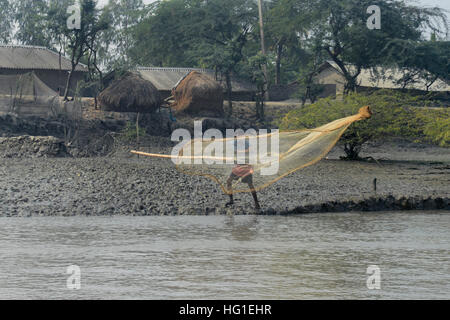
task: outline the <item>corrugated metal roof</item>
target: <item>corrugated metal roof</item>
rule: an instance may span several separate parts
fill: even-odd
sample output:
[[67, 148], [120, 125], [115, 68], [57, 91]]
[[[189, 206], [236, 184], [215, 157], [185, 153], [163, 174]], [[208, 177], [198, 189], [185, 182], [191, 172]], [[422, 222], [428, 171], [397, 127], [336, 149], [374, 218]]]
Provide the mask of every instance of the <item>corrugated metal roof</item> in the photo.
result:
[[[45, 47], [31, 46], [26, 46], [22, 45], [18, 46], [12, 45], [0, 45], [0, 68], [9, 69], [20, 69], [43, 70], [60, 70], [59, 61], [59, 54]], [[61, 70], [71, 71], [71, 61], [62, 55], [61, 64]], [[78, 64], [75, 71], [87, 72], [87, 67], [83, 64]]]
[[[401, 70], [389, 68], [377, 67], [376, 70], [377, 73], [383, 75], [383, 77], [377, 77], [371, 69], [362, 69], [360, 74], [357, 79], [358, 86], [367, 87], [398, 89], [402, 87], [395, 82], [402, 78], [403, 74]], [[429, 91], [450, 91], [450, 85], [439, 79], [430, 86]], [[426, 81], [420, 78], [417, 82], [407, 85], [406, 89], [426, 90]], [[343, 77], [342, 73], [338, 65], [332, 61], [327, 61], [322, 67], [322, 72], [328, 63], [328, 67], [333, 69]], [[355, 71], [355, 67], [351, 65], [346, 65], [351, 71]]]
[[[204, 73], [215, 79], [215, 74], [214, 70], [195, 68], [155, 67], [138, 67], [137, 70], [143, 78], [151, 82], [155, 85], [158, 90], [164, 90], [168, 91], [172, 90], [182, 78], [192, 71], [196, 71]], [[232, 88], [233, 92], [252, 92], [256, 90], [255, 86], [251, 84], [241, 80], [234, 77], [232, 79]], [[225, 81], [222, 79], [218, 79], [216, 80], [225, 88]]]

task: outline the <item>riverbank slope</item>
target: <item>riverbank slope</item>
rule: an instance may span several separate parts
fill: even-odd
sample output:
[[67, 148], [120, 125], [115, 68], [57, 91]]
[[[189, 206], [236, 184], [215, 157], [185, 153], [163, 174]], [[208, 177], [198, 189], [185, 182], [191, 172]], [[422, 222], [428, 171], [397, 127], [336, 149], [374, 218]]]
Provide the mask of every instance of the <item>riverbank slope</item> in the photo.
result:
[[[124, 148], [110, 156], [89, 158], [4, 158], [0, 163], [0, 216], [58, 215], [62, 216], [83, 215], [186, 215], [255, 214], [252, 197], [248, 194], [236, 194], [236, 204], [230, 208], [225, 207], [227, 199], [215, 182], [203, 177], [193, 177], [179, 173], [171, 162], [165, 159], [139, 158], [131, 154]], [[317, 164], [294, 173], [258, 193], [263, 214], [283, 214], [334, 211], [357, 211], [423, 209], [450, 209], [450, 150], [427, 145], [420, 145], [397, 141], [381, 144], [368, 145], [362, 155], [369, 155], [380, 160], [376, 162], [356, 162], [338, 160], [343, 151], [336, 146], [328, 157]], [[152, 143], [144, 147], [144, 151], [169, 152], [172, 144], [166, 138], [152, 137]], [[377, 178], [377, 193], [373, 189], [373, 179]]]

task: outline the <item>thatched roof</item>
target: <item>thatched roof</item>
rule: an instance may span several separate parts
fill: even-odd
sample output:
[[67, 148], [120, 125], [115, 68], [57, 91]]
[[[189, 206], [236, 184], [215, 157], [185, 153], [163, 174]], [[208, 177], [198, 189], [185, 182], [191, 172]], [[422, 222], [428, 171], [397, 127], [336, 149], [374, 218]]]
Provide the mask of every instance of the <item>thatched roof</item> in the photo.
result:
[[111, 85], [101, 92], [98, 98], [101, 109], [106, 111], [125, 112], [133, 112], [148, 113], [153, 112], [161, 105], [162, 101], [160, 93], [152, 83], [143, 79], [139, 74], [128, 72], [119, 79], [114, 81]]
[[[216, 75], [214, 71], [209, 69], [191, 68], [160, 67], [138, 67], [137, 72], [145, 79], [151, 81], [160, 91], [171, 91], [181, 79], [191, 72], [196, 71], [207, 75], [218, 82], [222, 87], [224, 91], [226, 87], [225, 77], [218, 77], [216, 80]], [[255, 85], [237, 77], [232, 74], [231, 76], [232, 92], [256, 92], [256, 87]]]
[[171, 107], [177, 112], [182, 112], [194, 114], [198, 114], [201, 113], [206, 114], [223, 115], [223, 90], [219, 83], [209, 76], [203, 73], [192, 71], [183, 79], [177, 85], [172, 91], [175, 101]]

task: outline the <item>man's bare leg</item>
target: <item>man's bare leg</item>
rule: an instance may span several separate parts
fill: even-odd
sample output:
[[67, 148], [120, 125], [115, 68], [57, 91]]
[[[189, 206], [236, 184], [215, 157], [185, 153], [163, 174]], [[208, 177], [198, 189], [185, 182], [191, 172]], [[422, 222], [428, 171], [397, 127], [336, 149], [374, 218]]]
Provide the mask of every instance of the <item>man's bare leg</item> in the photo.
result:
[[226, 206], [229, 206], [233, 204], [234, 203], [233, 199], [232, 188], [232, 181], [233, 181], [232, 177], [229, 177], [227, 181], [227, 190], [231, 193], [229, 194], [230, 200], [227, 204], [226, 202]]
[[249, 182], [248, 185], [251, 191], [251, 193], [253, 197], [255, 205], [255, 209], [259, 210], [261, 209], [259, 203], [257, 196], [257, 194], [254, 187], [253, 183]]

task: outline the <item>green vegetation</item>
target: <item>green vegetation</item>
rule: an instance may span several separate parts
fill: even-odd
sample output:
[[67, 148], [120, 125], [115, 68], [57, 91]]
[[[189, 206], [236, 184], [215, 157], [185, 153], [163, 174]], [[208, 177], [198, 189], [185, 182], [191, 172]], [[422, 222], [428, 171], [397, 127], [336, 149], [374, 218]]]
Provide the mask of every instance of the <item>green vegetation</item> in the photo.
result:
[[[344, 77], [344, 93], [356, 91], [358, 77], [363, 69], [371, 69], [379, 79], [388, 76], [377, 72], [377, 67], [397, 68], [405, 74], [397, 83], [405, 88], [412, 83], [425, 79], [427, 90], [438, 80], [450, 82], [450, 43], [447, 39], [449, 22], [445, 11], [437, 7], [424, 7], [400, 0], [263, 0], [263, 19], [267, 50], [265, 54], [261, 54], [259, 14], [256, 0], [161, 0], [146, 4], [141, 0], [109, 0], [105, 7], [100, 7], [97, 0], [80, 0], [81, 29], [67, 28], [68, 7], [74, 4], [74, 0], [0, 0], [0, 42], [32, 45], [43, 45], [71, 57], [72, 72], [80, 62], [89, 67], [88, 81], [96, 95], [103, 87], [103, 75], [114, 70], [117, 75], [138, 66], [181, 67], [197, 67], [213, 69], [224, 80], [227, 91], [228, 113], [232, 112], [232, 87], [231, 76], [235, 74], [256, 84], [263, 100], [263, 89], [274, 84], [288, 84], [296, 80], [301, 88], [298, 93], [303, 102], [309, 100], [314, 102], [322, 89], [314, 80], [325, 60], [333, 60]], [[445, 116], [440, 120], [430, 120], [424, 115], [421, 134], [442, 145], [446, 145], [446, 132], [434, 132], [440, 128], [449, 128]], [[366, 9], [373, 4], [380, 7], [381, 29], [370, 30], [367, 26], [369, 15]], [[264, 119], [264, 101], [257, 101], [257, 115]], [[72, 73], [67, 78], [65, 98], [68, 99], [68, 90]], [[267, 70], [267, 78], [262, 76], [262, 70]]]
[[431, 108], [434, 102], [429, 100], [422, 96], [415, 96], [391, 90], [382, 90], [369, 94], [352, 93], [339, 100], [334, 100], [330, 98], [322, 99], [313, 104], [299, 108], [290, 112], [283, 118], [279, 122], [280, 129], [286, 129], [290, 130], [308, 128], [314, 128], [337, 119], [357, 113], [360, 107], [369, 105], [374, 113], [371, 119], [355, 123], [349, 128], [341, 139], [348, 159], [358, 159], [363, 144], [370, 140], [381, 140], [387, 137], [402, 137], [417, 142], [429, 142], [445, 147], [450, 147], [450, 110], [446, 108]]
[[[251, 78], [248, 69], [251, 65], [251, 58], [261, 52], [257, 5], [255, 0], [175, 0], [155, 1], [147, 5], [141, 0], [111, 0], [101, 9], [97, 0], [80, 0], [82, 24], [80, 30], [69, 30], [66, 25], [68, 7], [75, 3], [71, 0], [0, 0], [0, 40], [6, 43], [14, 41], [22, 44], [47, 46], [71, 56], [74, 63], [82, 62], [91, 66], [95, 72], [108, 72], [112, 70], [137, 66], [204, 67], [213, 68], [225, 78], [232, 72]], [[447, 17], [443, 9], [421, 7], [398, 0], [267, 0], [262, 3], [267, 48], [267, 66], [270, 76], [269, 83], [281, 84], [297, 80], [301, 70], [314, 73], [317, 66], [325, 59], [331, 59], [338, 65], [346, 79], [346, 89], [352, 92], [356, 84], [355, 80], [361, 69], [382, 65], [410, 68], [412, 73], [427, 76], [430, 83], [436, 78], [448, 79], [449, 69], [449, 41], [444, 41], [448, 27]], [[366, 8], [375, 4], [381, 8], [382, 30], [369, 30], [366, 25], [369, 15]], [[432, 33], [431, 40], [425, 40], [427, 31]], [[321, 61], [312, 61], [319, 56]]]
[[431, 110], [431, 112], [426, 112], [416, 111], [416, 115], [418, 119], [423, 119], [423, 133], [428, 141], [443, 147], [450, 147], [450, 110], [448, 109]]
[[139, 137], [145, 137], [147, 134], [145, 128], [139, 127], [139, 130], [137, 127], [135, 123], [128, 121], [130, 122], [127, 122], [126, 126], [121, 132], [124, 139], [124, 140], [128, 141], [132, 141], [137, 139], [137, 132], [139, 132]]

